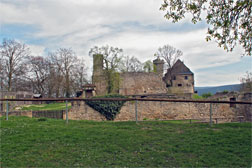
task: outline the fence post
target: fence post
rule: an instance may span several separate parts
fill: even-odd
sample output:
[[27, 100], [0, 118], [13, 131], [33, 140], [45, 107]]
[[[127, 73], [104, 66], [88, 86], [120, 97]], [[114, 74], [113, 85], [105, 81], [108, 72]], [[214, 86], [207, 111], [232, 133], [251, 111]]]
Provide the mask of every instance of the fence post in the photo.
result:
[[66, 122], [68, 125], [68, 101], [66, 99]]
[[8, 120], [8, 113], [9, 109], [8, 100], [6, 102], [6, 120]]
[[137, 100], [135, 100], [135, 113], [136, 123], [138, 123], [138, 117], [137, 104]]
[[212, 103], [210, 103], [210, 126], [212, 126]]

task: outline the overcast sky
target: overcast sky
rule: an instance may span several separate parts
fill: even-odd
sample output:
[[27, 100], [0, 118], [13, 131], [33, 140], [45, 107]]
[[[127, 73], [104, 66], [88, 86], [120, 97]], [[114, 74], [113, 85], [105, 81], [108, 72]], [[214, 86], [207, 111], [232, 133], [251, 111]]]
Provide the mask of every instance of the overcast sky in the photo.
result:
[[150, 59], [154, 60], [154, 54], [160, 46], [168, 44], [183, 51], [182, 61], [194, 72], [196, 86], [213, 86], [240, 83], [240, 78], [245, 75], [245, 71], [251, 71], [252, 67], [251, 63], [252, 61], [251, 57], [241, 57], [243, 50], [238, 46], [232, 53], [228, 53], [221, 48], [218, 48], [216, 43], [212, 42], [206, 42], [205, 38], [207, 30], [207, 25], [204, 21], [194, 25], [190, 22], [190, 18], [187, 18], [181, 22], [174, 24], [164, 18], [164, 12], [158, 10], [163, 0], [90, 0], [86, 1], [82, 0], [0, 0], [0, 22], [1, 26], [0, 35], [0, 41], [4, 38], [11, 38], [26, 43], [30, 48], [33, 54], [38, 55], [47, 55], [48, 51], [53, 51], [60, 47], [71, 48], [75, 51], [78, 56], [84, 58], [88, 67], [88, 74], [91, 74], [92, 62], [92, 58], [88, 56], [88, 52], [92, 47], [106, 45], [122, 48], [125, 54], [136, 57], [143, 62]]

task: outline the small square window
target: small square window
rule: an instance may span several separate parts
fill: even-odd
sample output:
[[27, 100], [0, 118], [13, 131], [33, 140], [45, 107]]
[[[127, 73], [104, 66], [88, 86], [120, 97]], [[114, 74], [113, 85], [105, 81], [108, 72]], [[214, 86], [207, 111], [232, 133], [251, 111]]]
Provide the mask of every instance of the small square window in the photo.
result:
[[188, 76], [185, 76], [184, 79], [187, 80], [188, 78]]
[[171, 87], [171, 85], [170, 84], [166, 84], [166, 87]]

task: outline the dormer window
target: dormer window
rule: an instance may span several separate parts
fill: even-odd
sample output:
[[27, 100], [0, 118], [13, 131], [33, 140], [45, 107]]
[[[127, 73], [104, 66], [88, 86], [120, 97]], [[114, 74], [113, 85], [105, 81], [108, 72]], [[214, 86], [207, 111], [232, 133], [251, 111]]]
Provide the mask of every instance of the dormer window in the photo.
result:
[[188, 80], [188, 76], [185, 76], [184, 79], [187, 80]]

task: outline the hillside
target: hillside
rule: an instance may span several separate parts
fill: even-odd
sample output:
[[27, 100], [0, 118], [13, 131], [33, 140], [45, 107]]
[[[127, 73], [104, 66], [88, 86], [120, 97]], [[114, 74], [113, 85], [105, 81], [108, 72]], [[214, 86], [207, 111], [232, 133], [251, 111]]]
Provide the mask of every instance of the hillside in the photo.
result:
[[241, 84], [235, 84], [231, 85], [227, 85], [212, 87], [195, 87], [195, 90], [198, 91], [198, 95], [201, 95], [205, 93], [209, 93], [209, 92], [213, 94], [215, 94], [217, 92], [221, 92], [225, 90], [230, 91], [239, 91], [241, 86]]

